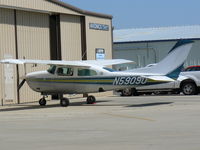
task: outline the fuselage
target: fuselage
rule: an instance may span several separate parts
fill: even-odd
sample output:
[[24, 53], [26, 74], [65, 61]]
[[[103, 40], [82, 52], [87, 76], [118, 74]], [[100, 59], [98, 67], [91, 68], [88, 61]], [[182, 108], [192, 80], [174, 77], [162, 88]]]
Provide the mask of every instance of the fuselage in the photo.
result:
[[47, 71], [43, 71], [31, 73], [27, 74], [26, 80], [31, 89], [38, 92], [45, 94], [76, 94], [100, 92], [120, 89], [130, 87], [142, 86], [147, 85], [158, 84], [171, 81], [152, 80], [148, 77], [153, 75], [149, 74], [144, 75], [144, 74], [122, 72], [118, 72], [111, 70], [107, 68], [100, 67], [80, 68], [75, 68], [77, 67], [72, 68], [64, 66], [53, 66]]

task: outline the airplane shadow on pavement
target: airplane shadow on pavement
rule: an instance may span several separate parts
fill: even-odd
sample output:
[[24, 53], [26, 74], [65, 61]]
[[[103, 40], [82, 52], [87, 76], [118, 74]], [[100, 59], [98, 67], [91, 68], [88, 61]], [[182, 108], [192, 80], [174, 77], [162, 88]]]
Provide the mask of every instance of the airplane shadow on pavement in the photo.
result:
[[20, 105], [16, 105], [16, 107], [14, 106], [9, 107], [11, 108], [4, 108], [0, 109], [0, 112], [13, 111], [19, 111], [28, 110], [41, 109], [45, 109], [57, 107], [61, 107], [60, 106], [59, 104], [53, 104], [45, 106], [34, 105], [30, 105], [24, 104], [25, 105], [21, 104], [18, 104]]
[[136, 104], [125, 106], [128, 107], [146, 107], [151, 106], [164, 105], [172, 104], [174, 102], [156, 102], [154, 103], [150, 103], [140, 104]]
[[[12, 105], [4, 106], [6, 107], [5, 109], [3, 105], [3, 107], [0, 107], [0, 112], [18, 111], [28, 110], [45, 109], [60, 107], [61, 107], [59, 103], [58, 101], [58, 104], [47, 104], [46, 106], [42, 106], [33, 104], [24, 104]], [[69, 106], [69, 107], [72, 106], [72, 107], [75, 106], [90, 106], [88, 103], [87, 105], [85, 101], [79, 102], [74, 102], [72, 101]], [[109, 102], [107, 101], [98, 101], [97, 103], [105, 102]], [[94, 104], [90, 104], [93, 106], [94, 106]]]
[[[69, 106], [69, 107], [72, 106], [72, 107], [75, 106], [116, 106], [133, 107], [146, 107], [150, 106], [165, 105], [171, 104], [174, 102], [158, 102], [152, 103], [136, 104], [131, 105], [127, 104], [115, 104], [105, 103], [107, 102], [111, 102], [108, 100], [109, 101], [103, 100], [105, 101], [97, 101], [96, 103], [92, 104], [86, 104], [86, 102], [82, 101], [84, 102], [71, 102]], [[52, 108], [61, 107], [59, 103], [57, 104], [51, 104], [44, 106], [35, 105], [21, 104], [15, 106], [17, 107], [13, 106], [7, 108], [3, 108], [3, 106], [0, 110], [0, 112], [1, 112], [18, 111], [40, 109], [48, 109]]]

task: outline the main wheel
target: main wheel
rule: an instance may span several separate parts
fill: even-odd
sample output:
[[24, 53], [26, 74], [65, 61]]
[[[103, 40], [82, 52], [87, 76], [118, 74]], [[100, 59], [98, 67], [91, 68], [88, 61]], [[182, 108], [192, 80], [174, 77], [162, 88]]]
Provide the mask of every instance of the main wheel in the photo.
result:
[[62, 98], [60, 101], [60, 105], [63, 107], [65, 107], [69, 106], [69, 99], [67, 98]]
[[193, 95], [197, 94], [197, 88], [195, 84], [191, 82], [187, 82], [189, 83], [185, 83], [181, 86], [183, 87], [181, 88], [183, 93], [185, 94], [183, 95]]
[[132, 90], [131, 88], [126, 88], [124, 89], [123, 89], [121, 93], [122, 93], [121, 96], [132, 96], [133, 95]]
[[96, 98], [93, 96], [88, 96], [87, 99], [87, 104], [92, 104], [96, 102]]
[[46, 104], [46, 99], [45, 98], [41, 98], [39, 101], [40, 106], [45, 106]]

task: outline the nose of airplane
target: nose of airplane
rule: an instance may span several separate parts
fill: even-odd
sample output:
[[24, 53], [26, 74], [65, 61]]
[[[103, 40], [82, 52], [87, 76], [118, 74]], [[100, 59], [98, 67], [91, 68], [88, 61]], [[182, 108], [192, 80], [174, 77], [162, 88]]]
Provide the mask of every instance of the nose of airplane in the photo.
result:
[[36, 72], [28, 73], [25, 78], [28, 79], [36, 78], [40, 78], [46, 76], [47, 76], [48, 72], [47, 74], [47, 71], [38, 71], [40, 72]]

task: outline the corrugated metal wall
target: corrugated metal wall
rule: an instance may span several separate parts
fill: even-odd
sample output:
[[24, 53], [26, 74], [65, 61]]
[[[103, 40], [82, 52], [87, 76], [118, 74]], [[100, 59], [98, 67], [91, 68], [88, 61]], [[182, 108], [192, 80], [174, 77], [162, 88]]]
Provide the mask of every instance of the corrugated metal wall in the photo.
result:
[[[113, 58], [117, 59], [120, 58], [132, 60], [136, 62], [135, 68], [136, 67], [143, 67], [147, 65], [147, 64], [156, 63], [160, 61], [165, 57], [166, 57], [168, 53], [173, 47], [176, 43], [177, 41], [176, 40], [172, 41], [168, 41], [152, 42], [125, 43], [119, 44], [121, 43], [115, 44], [114, 43]], [[192, 65], [200, 65], [200, 56], [199, 54], [200, 40], [194, 40], [195, 42], [187, 59], [185, 63], [185, 67]]]
[[61, 41], [62, 59], [65, 60], [82, 60], [81, 47], [81, 21], [79, 16], [66, 15], [62, 15], [60, 16], [61, 36]]
[[185, 63], [185, 66], [196, 65], [200, 65], [200, 57], [199, 53], [200, 47], [200, 40], [194, 40], [194, 43], [190, 53]]
[[[1, 9], [0, 7], [0, 59], [2, 59], [6, 57], [9, 57], [16, 58], [15, 53], [15, 37], [14, 18], [14, 10], [5, 9]], [[16, 80], [16, 70], [15, 66], [11, 66], [14, 68], [13, 76], [15, 73], [14, 80], [14, 89], [9, 89], [12, 91], [13, 91], [14, 98], [13, 100], [5, 101], [5, 80], [4, 75], [9, 72], [4, 72], [4, 65], [0, 65], [0, 83], [1, 87], [0, 94], [0, 103], [2, 103], [2, 99], [4, 99], [3, 103], [5, 104], [9, 104], [16, 103], [17, 101]]]
[[135, 43], [130, 43], [114, 44], [113, 53], [113, 58], [117, 59], [122, 58], [120, 59], [125, 59], [132, 60], [136, 62], [136, 64], [132, 65], [128, 69], [144, 67], [149, 64], [156, 63], [163, 59], [168, 53], [171, 48], [173, 47], [176, 42], [175, 41], [171, 41], [169, 42], [145, 42], [139, 43], [141, 42]]
[[[96, 48], [101, 48], [105, 49], [105, 59], [112, 59], [112, 21], [109, 19], [105, 19], [96, 17], [86, 16], [86, 36], [87, 54], [87, 58], [88, 60], [92, 60], [96, 59]], [[90, 23], [100, 24], [109, 25], [109, 31], [105, 31], [99, 30], [90, 29], [89, 26]], [[99, 96], [105, 96], [112, 95], [114, 93], [112, 92], [105, 92], [101, 93], [92, 93], [92, 95]]]
[[[90, 59], [95, 59], [95, 49], [98, 48], [104, 48], [105, 50], [106, 59], [111, 59], [112, 57], [112, 24], [110, 19], [104, 19], [95, 17], [87, 16], [86, 17], [86, 25], [87, 49], [87, 58]], [[109, 31], [96, 30], [90, 29], [89, 28], [89, 24], [91, 23], [95, 23], [100, 24], [109, 25]]]
[[[18, 52], [19, 58], [24, 59], [22, 58], [29, 59], [42, 59], [46, 60], [50, 59], [50, 49], [49, 28], [49, 16], [48, 14], [36, 13], [21, 11], [17, 11], [17, 28], [18, 48]], [[26, 84], [21, 88], [20, 93], [20, 102], [24, 102], [37, 101], [41, 97], [39, 93], [34, 92], [29, 88], [27, 84]], [[44, 66], [40, 65], [36, 67], [33, 67], [33, 65], [27, 65], [27, 72], [31, 72], [36, 71], [43, 70], [47, 68], [47, 66]], [[23, 66], [19, 66], [19, 75], [20, 77], [24, 76], [24, 70]]]
[[0, 6], [2, 5], [10, 7], [16, 7], [16, 9], [18, 8], [33, 9], [41, 11], [56, 12], [71, 14], [78, 15], [80, 14], [76, 12], [69, 9], [67, 9], [56, 4], [49, 2], [45, 0], [0, 0]]

